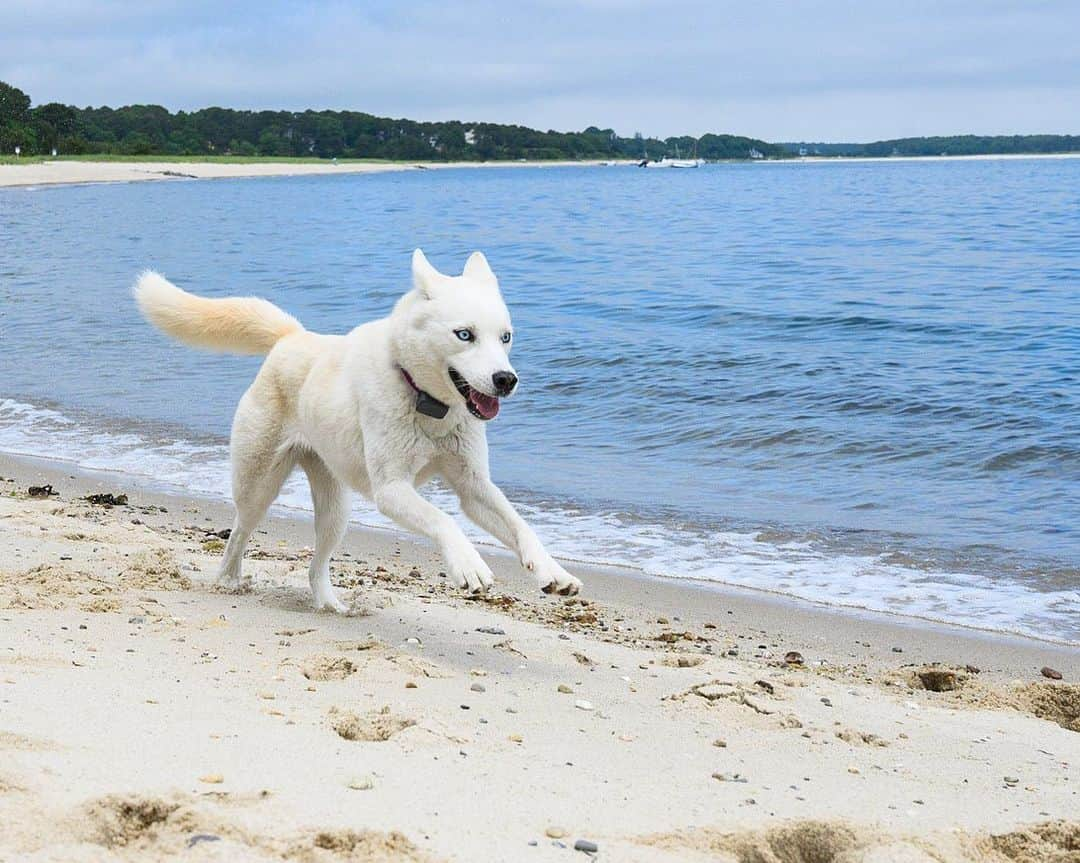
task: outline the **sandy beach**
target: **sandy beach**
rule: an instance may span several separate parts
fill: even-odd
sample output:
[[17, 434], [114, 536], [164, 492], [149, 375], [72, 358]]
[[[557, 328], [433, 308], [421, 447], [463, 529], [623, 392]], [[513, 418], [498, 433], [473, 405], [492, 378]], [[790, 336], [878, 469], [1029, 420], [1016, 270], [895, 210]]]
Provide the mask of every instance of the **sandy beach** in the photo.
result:
[[[257, 586], [244, 596], [221, 593], [212, 583], [230, 513], [223, 502], [174, 497], [133, 488], [117, 475], [72, 475], [65, 467], [4, 457], [0, 470], [0, 860], [189, 860], [539, 861], [576, 859], [575, 843], [610, 861], [1075, 860], [1080, 834], [1076, 767], [1080, 759], [1080, 653], [1073, 647], [868, 615], [845, 614], [770, 597], [574, 567], [587, 581], [582, 599], [556, 599], [536, 594], [506, 555], [491, 556], [499, 581], [494, 595], [471, 601], [447, 586], [433, 551], [400, 534], [353, 529], [334, 567], [334, 579], [355, 610], [350, 617], [311, 612], [306, 605], [310, 525], [301, 518], [272, 517], [263, 525], [248, 556]], [[127, 494], [127, 502], [109, 506], [85, 498], [98, 493]], [[27, 488], [45, 484], [57, 494], [30, 498]]]
[[550, 162], [474, 162], [392, 163], [335, 161], [313, 162], [253, 162], [241, 163], [170, 161], [165, 159], [156, 162], [138, 161], [29, 161], [25, 164], [0, 164], [0, 187], [56, 185], [113, 182], [131, 182], [194, 179], [250, 178], [284, 176], [332, 175], [463, 168], [491, 168], [558, 167], [602, 164], [598, 161]]

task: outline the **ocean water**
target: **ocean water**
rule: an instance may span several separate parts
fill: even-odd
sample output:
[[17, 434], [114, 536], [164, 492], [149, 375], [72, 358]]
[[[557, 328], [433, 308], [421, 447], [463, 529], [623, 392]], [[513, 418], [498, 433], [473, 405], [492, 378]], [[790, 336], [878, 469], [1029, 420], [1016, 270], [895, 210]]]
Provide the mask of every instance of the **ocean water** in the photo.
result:
[[[409, 253], [421, 245], [438, 268], [458, 271], [473, 248], [488, 254], [514, 316], [520, 390], [489, 428], [493, 473], [555, 552], [572, 559], [629, 565], [655, 575], [731, 583], [822, 602], [1080, 642], [1080, 159], [710, 166], [687, 172], [602, 168], [481, 170], [0, 190], [0, 450], [41, 455], [118, 473], [117, 484], [141, 482], [218, 496], [228, 494], [227, 434], [232, 412], [259, 360], [197, 353], [167, 341], [138, 318], [127, 291], [140, 268], [154, 267], [185, 288], [210, 295], [259, 294], [279, 303], [315, 331], [339, 332], [387, 311], [408, 284]], [[310, 506], [303, 484], [294, 477], [281, 499], [284, 506]], [[356, 521], [385, 524], [369, 505], [357, 502]], [[451, 509], [454, 501], [435, 485], [426, 492]]]

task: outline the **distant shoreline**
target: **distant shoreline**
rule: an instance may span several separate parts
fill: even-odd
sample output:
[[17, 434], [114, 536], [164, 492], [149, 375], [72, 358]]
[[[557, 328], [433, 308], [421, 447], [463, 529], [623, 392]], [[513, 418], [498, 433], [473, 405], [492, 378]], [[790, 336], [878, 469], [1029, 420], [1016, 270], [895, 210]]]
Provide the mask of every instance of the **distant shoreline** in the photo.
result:
[[[130, 161], [36, 160], [31, 157], [24, 163], [0, 163], [0, 188], [189, 179], [209, 179], [336, 175], [448, 169], [597, 167], [612, 164], [611, 160], [448, 162], [386, 162], [314, 161], [308, 162], [268, 161]], [[1048, 154], [983, 154], [944, 156], [898, 156], [876, 157], [812, 156], [787, 159], [745, 160], [748, 164], [792, 165], [805, 164], [1018, 160], [1027, 159], [1080, 159], [1080, 152]], [[614, 163], [621, 167], [634, 166], [635, 161], [621, 160]]]
[[[258, 161], [231, 162], [203, 161], [131, 161], [35, 160], [31, 157], [23, 164], [0, 164], [0, 187], [28, 187], [60, 185], [193, 179], [253, 178], [262, 177], [355, 174], [463, 168], [506, 168], [596, 166], [604, 164], [606, 160], [556, 161], [441, 162], [356, 162], [327, 160], [318, 162]], [[631, 165], [635, 163], [627, 161], [619, 164]]]
[[1080, 158], [1080, 152], [1063, 152], [1061, 153], [1017, 153], [909, 156], [809, 156], [778, 160], [762, 160], [754, 164], [771, 163], [781, 164], [802, 163], [839, 163], [862, 162], [923, 162], [946, 161], [981, 161], [1039, 159], [1067, 159]]

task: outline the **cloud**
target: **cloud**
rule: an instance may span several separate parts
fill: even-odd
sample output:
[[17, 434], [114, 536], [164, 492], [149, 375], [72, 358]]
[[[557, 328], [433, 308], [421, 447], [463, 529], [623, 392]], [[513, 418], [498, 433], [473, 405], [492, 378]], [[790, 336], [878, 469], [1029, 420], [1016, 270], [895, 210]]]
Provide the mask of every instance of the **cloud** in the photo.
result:
[[616, 0], [437, 3], [420, 0], [412, 3], [158, 2], [139, 4], [61, 0], [49, 4], [10, 2], [0, 40], [0, 78], [22, 87], [36, 100], [84, 104], [159, 103], [176, 110], [215, 105], [256, 108], [348, 108], [393, 116], [514, 122], [542, 128], [581, 128], [592, 124], [660, 135], [728, 131], [774, 139], [862, 140], [911, 134], [1080, 131], [1080, 39], [1080, 5], [1072, 2], [836, 2], [715, 2]]

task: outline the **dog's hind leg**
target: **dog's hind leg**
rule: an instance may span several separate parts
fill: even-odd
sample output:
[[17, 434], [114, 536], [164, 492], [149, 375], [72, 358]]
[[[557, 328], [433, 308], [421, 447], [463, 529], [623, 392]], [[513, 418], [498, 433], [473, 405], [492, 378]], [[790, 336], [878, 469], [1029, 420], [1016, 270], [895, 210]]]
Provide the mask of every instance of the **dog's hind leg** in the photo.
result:
[[331, 583], [329, 565], [330, 559], [346, 532], [349, 504], [347, 491], [344, 485], [334, 477], [323, 460], [313, 453], [302, 453], [298, 461], [309, 479], [314, 508], [315, 548], [309, 571], [309, 576], [315, 610], [329, 609], [341, 613], [348, 612], [348, 607], [338, 597]]
[[276, 423], [269, 423], [242, 400], [234, 422], [232, 440], [232, 480], [236, 514], [219, 572], [218, 583], [229, 590], [243, 590], [250, 586], [250, 580], [243, 580], [241, 570], [244, 550], [251, 535], [280, 491], [281, 487], [296, 464], [296, 453], [289, 449], [283, 449]]

